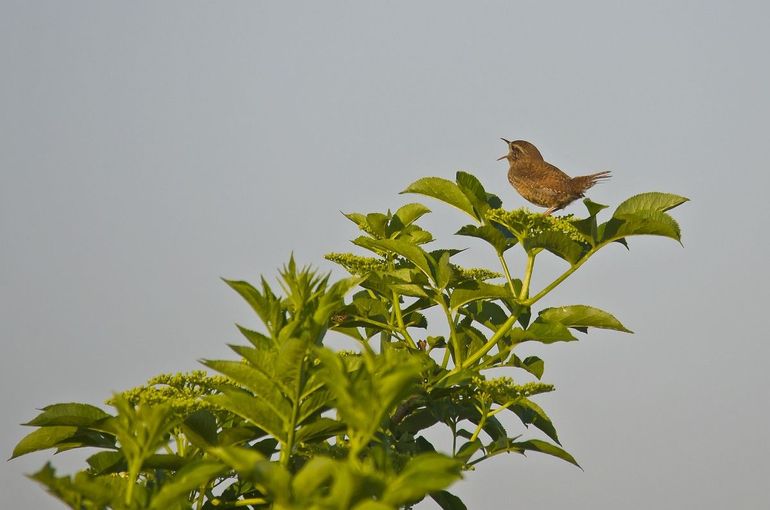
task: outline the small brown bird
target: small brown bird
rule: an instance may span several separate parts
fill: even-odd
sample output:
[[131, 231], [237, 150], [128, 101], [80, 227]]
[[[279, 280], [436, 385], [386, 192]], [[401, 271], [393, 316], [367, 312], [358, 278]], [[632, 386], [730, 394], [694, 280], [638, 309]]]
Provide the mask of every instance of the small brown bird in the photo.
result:
[[510, 165], [508, 173], [508, 180], [520, 195], [528, 201], [536, 205], [549, 208], [544, 214], [549, 216], [552, 212], [562, 209], [578, 198], [582, 198], [587, 190], [600, 181], [610, 177], [610, 171], [605, 171], [572, 178], [556, 167], [546, 162], [537, 148], [532, 144], [524, 140], [511, 141], [501, 138], [508, 145], [509, 151], [507, 155], [501, 156], [498, 160], [507, 159]]

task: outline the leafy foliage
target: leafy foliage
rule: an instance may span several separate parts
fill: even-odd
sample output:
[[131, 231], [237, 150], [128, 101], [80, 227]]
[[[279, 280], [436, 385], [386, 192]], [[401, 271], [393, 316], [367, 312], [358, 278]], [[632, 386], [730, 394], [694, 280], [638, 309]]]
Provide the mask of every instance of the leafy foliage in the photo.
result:
[[[335, 282], [308, 267], [299, 268], [292, 258], [281, 272], [277, 288], [262, 279], [258, 285], [232, 280], [224, 281], [244, 299], [262, 323], [261, 332], [238, 326], [247, 344], [230, 346], [238, 359], [202, 361], [216, 376], [203, 371], [154, 377], [147, 384], [111, 397], [112, 414], [89, 404], [63, 403], [45, 407], [27, 426], [36, 428], [15, 447], [12, 458], [40, 450], [97, 449], [87, 460], [88, 467], [72, 476], [58, 476], [50, 463], [31, 476], [71, 509], [190, 509], [239, 508], [373, 510], [404, 509], [429, 496], [444, 510], [465, 509], [461, 500], [446, 490], [467, 470], [496, 454], [538, 452], [579, 465], [561, 445], [553, 422], [534, 399], [555, 388], [542, 380], [546, 364], [538, 356], [518, 357], [516, 347], [525, 341], [547, 343], [577, 340], [575, 333], [597, 328], [631, 333], [617, 318], [605, 311], [582, 304], [532, 310], [535, 305], [601, 248], [636, 235], [658, 235], [680, 241], [680, 227], [667, 212], [687, 199], [664, 193], [644, 193], [624, 201], [604, 223], [597, 218], [606, 207], [586, 199], [587, 217], [547, 217], [522, 209], [508, 210], [470, 174], [459, 171], [454, 181], [436, 177], [421, 178], [403, 191], [436, 199], [465, 213], [474, 222], [460, 227], [456, 234], [479, 239], [490, 246], [500, 262], [500, 272], [484, 268], [464, 268], [452, 260], [462, 250], [425, 248], [434, 238], [416, 222], [431, 210], [421, 203], [408, 203], [392, 213], [345, 214], [361, 232], [352, 242], [368, 254], [332, 253], [326, 256], [352, 275]], [[530, 288], [536, 257], [547, 251], [569, 265], [558, 278], [534, 294]], [[329, 330], [349, 336], [361, 346], [356, 352], [336, 352], [324, 345]], [[528, 260], [521, 278], [512, 278], [505, 255], [518, 245]], [[446, 334], [430, 335], [426, 311], [434, 309], [446, 319]], [[441, 426], [451, 439], [451, 445], [432, 444], [425, 430]], [[512, 413], [525, 429], [509, 431], [497, 415]], [[535, 436], [521, 439], [528, 429]]]

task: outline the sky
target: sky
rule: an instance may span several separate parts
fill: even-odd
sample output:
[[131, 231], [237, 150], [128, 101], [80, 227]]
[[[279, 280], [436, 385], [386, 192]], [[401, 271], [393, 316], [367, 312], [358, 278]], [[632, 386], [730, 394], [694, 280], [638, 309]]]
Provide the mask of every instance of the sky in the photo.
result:
[[[155, 374], [200, 368], [200, 358], [233, 358], [226, 344], [240, 342], [234, 322], [257, 328], [257, 320], [220, 278], [273, 278], [292, 252], [299, 262], [333, 270], [324, 253], [351, 250], [356, 228], [339, 213], [393, 210], [415, 198], [397, 193], [424, 175], [452, 178], [458, 169], [473, 173], [511, 209], [526, 204], [507, 184], [501, 137], [533, 141], [548, 160], [572, 175], [612, 169], [612, 179], [590, 191], [593, 201], [614, 205], [641, 191], [665, 191], [692, 199], [672, 213], [681, 224], [683, 246], [663, 238], [633, 238], [628, 251], [618, 245], [602, 251], [544, 301], [544, 305], [586, 303], [613, 312], [635, 335], [598, 331], [569, 344], [526, 347], [546, 361], [545, 379], [558, 390], [537, 400], [555, 421], [563, 446], [577, 458], [584, 471], [551, 457], [506, 455], [484, 463], [453, 488], [471, 508], [614, 509], [769, 508], [770, 421], [767, 324], [770, 208], [767, 201], [770, 98], [768, 3], [756, 1], [540, 2], [359, 2], [49, 1], [3, 0], [0, 11], [0, 450], [6, 458], [29, 429], [20, 426], [46, 404], [72, 401], [99, 404], [112, 393], [141, 384]], [[38, 470], [51, 456], [47, 451], [0, 463], [0, 494], [6, 508], [58, 509], [63, 506], [22, 475]], [[424, 221], [445, 246], [468, 248], [463, 263], [475, 266], [493, 261], [480, 243], [451, 235], [465, 221], [458, 212], [426, 199], [433, 212]], [[538, 289], [563, 267], [556, 260], [539, 266], [533, 284]], [[53, 459], [59, 470], [73, 472], [83, 458], [66, 453]], [[565, 212], [583, 213], [577, 203]]]

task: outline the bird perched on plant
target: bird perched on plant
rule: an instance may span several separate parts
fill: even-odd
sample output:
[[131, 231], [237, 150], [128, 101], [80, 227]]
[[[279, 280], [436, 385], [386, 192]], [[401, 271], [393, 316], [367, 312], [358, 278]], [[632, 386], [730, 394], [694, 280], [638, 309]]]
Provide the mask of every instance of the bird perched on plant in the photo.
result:
[[508, 180], [520, 195], [528, 201], [536, 205], [549, 208], [544, 214], [549, 216], [552, 212], [562, 209], [578, 198], [582, 198], [587, 190], [602, 180], [610, 177], [610, 171], [604, 171], [584, 176], [570, 177], [558, 168], [546, 162], [537, 148], [529, 142], [521, 140], [511, 141], [501, 138], [508, 146], [509, 152], [497, 160], [507, 159], [509, 163]]

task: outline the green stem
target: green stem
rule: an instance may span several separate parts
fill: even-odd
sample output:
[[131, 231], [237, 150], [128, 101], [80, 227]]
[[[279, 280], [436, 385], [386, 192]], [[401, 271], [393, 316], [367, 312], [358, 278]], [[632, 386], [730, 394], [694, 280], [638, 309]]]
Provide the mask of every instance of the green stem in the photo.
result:
[[508, 266], [503, 254], [498, 253], [498, 258], [500, 262], [502, 267], [512, 296], [515, 298], [516, 293], [514, 289], [513, 283]]
[[476, 428], [470, 439], [470, 442], [474, 442], [477, 438], [486, 422], [487, 418], [487, 411], [483, 412], [480, 409], [479, 411], [481, 415], [481, 418], [478, 423]]
[[475, 352], [462, 363], [461, 368], [466, 368], [472, 365], [476, 362], [497, 344], [500, 339], [511, 329], [518, 318], [518, 314], [512, 314], [497, 330], [494, 334], [479, 350]]
[[417, 345], [416, 344], [408, 332], [406, 327], [404, 323], [399, 301], [399, 297], [395, 290], [392, 290], [393, 302], [393, 308], [395, 312], [397, 323], [403, 336], [410, 348], [417, 349]]
[[519, 399], [515, 399], [508, 402], [489, 412], [488, 414], [489, 418], [494, 416], [498, 413], [506, 409], [519, 401]]
[[524, 278], [522, 282], [522, 287], [519, 296], [519, 301], [525, 301], [528, 297], [531, 279], [533, 274], [534, 264], [536, 255], [528, 252], [527, 255], [527, 263]]
[[530, 306], [532, 305], [541, 299], [578, 269], [599, 249], [604, 245], [597, 245], [585, 254], [586, 255], [573, 265], [566, 271], [534, 296], [522, 302], [522, 305], [526, 306]]
[[296, 431], [296, 426], [298, 421], [300, 404], [300, 398], [304, 384], [305, 371], [304, 360], [300, 365], [300, 373], [297, 378], [292, 401], [292, 408], [290, 421], [287, 425], [288, 433], [286, 443], [281, 447], [279, 462], [284, 467], [288, 466], [291, 455], [293, 449]]
[[461, 366], [463, 357], [460, 349], [459, 340], [457, 336], [455, 322], [447, 305], [443, 296], [439, 297], [440, 304], [444, 312], [448, 322], [450, 330], [450, 334], [449, 345], [451, 345], [454, 356], [454, 363], [456, 367]]
[[445, 347], [444, 355], [442, 361], [441, 366], [444, 370], [447, 367], [450, 355], [450, 347], [448, 343]]

